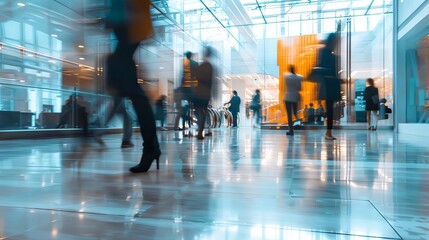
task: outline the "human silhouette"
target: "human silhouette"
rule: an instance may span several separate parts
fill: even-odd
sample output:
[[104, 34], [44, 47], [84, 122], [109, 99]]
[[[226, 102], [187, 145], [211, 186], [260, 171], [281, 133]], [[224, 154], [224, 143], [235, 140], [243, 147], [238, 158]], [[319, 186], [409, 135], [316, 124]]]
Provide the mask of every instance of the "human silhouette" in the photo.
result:
[[238, 114], [240, 110], [241, 99], [240, 98], [238, 95], [237, 91], [233, 90], [232, 94], [233, 94], [229, 102], [228, 102], [223, 105], [227, 105], [230, 104], [229, 108], [227, 109], [231, 112], [233, 119], [233, 126], [231, 127], [238, 127]]
[[[132, 119], [126, 107], [126, 98], [119, 96], [114, 96], [113, 99], [113, 105], [111, 109], [109, 110], [105, 123], [106, 127], [111, 121], [116, 113], [120, 113], [123, 117], [123, 137], [122, 139], [121, 148], [130, 148], [134, 146], [134, 145], [131, 140], [133, 131], [133, 126]], [[99, 131], [95, 133], [94, 132], [94, 137], [97, 142], [102, 145], [106, 145], [105, 144], [101, 137], [104, 133], [103, 131]]]
[[256, 89], [255, 92], [252, 97], [252, 100], [249, 107], [253, 112], [254, 123], [254, 127], [258, 127], [261, 121], [261, 107], [262, 109], [261, 102], [261, 93], [259, 89]]
[[322, 105], [323, 104], [319, 104], [319, 106], [316, 110], [315, 117], [316, 115], [316, 122], [319, 124], [323, 123], [322, 118], [324, 117], [325, 113], [325, 111]]
[[168, 130], [165, 126], [167, 115], [168, 107], [167, 100], [167, 96], [165, 95], [161, 95], [156, 102], [156, 114], [157, 118], [160, 122], [161, 130]]
[[290, 73], [285, 75], [285, 91], [284, 100], [287, 112], [288, 124], [288, 132], [285, 134], [292, 136], [294, 135], [293, 122], [292, 113], [297, 119], [298, 104], [300, 97], [299, 92], [301, 89], [301, 85], [303, 77], [295, 73], [295, 65], [290, 65], [289, 68]]
[[325, 100], [326, 105], [326, 109], [327, 129], [325, 133], [325, 140], [335, 140], [336, 138], [332, 135], [334, 111], [334, 103], [341, 100], [341, 90], [340, 81], [337, 76], [337, 68], [336, 57], [334, 53], [337, 39], [335, 33], [331, 33], [328, 37], [323, 48], [320, 49], [319, 54], [319, 59], [318, 66], [322, 68], [324, 73], [319, 84], [319, 100]]
[[379, 110], [380, 104], [378, 92], [378, 87], [377, 89], [374, 85], [374, 81], [371, 77], [366, 80], [367, 86], [364, 92], [365, 108], [367, 115], [367, 120], [368, 130], [373, 130], [374, 132], [377, 128], [378, 117], [377, 112]]
[[203, 49], [203, 63], [198, 67], [197, 72], [197, 79], [198, 83], [194, 89], [193, 97], [193, 101], [196, 112], [197, 117], [198, 131], [197, 138], [200, 140], [204, 139], [204, 129], [207, 113], [207, 109], [209, 101], [211, 97], [214, 70], [213, 66], [210, 62], [210, 58], [213, 53], [213, 49], [208, 46]]
[[[181, 130], [185, 128], [185, 122], [188, 121], [188, 125], [191, 126], [190, 118], [189, 107], [184, 107], [183, 101], [186, 101], [188, 106], [193, 104], [191, 102], [193, 99], [193, 93], [192, 89], [196, 86], [197, 82], [197, 77], [198, 63], [192, 59], [193, 53], [189, 51], [185, 53], [185, 57], [183, 61], [183, 70], [181, 82], [180, 86], [175, 90], [175, 100], [176, 106], [178, 113], [175, 119], [175, 130]], [[182, 128], [179, 127], [180, 118], [182, 118]]]
[[315, 104], [311, 103], [310, 102], [309, 107], [307, 110], [308, 114], [308, 121], [310, 124], [314, 124], [315, 122], [315, 112], [314, 105]]
[[137, 116], [143, 141], [143, 153], [139, 164], [129, 169], [132, 172], [147, 172], [155, 159], [157, 163], [157, 170], [159, 167], [159, 158], [161, 154], [156, 133], [156, 124], [152, 108], [146, 95], [137, 82], [137, 73], [136, 64], [133, 58], [134, 53], [141, 41], [149, 38], [153, 35], [153, 30], [150, 13], [150, 0], [111, 0], [111, 9], [107, 21], [108, 26], [112, 28], [115, 35], [118, 41], [114, 52], [108, 57], [107, 64], [107, 81], [110, 86], [117, 90], [119, 96], [130, 98]]

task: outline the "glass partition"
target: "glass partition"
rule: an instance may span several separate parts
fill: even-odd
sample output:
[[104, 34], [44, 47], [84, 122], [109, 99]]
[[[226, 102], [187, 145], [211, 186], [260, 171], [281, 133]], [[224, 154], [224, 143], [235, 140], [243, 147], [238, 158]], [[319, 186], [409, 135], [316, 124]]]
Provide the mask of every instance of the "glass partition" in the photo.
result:
[[[212, 61], [216, 68], [215, 82], [211, 104], [213, 108], [220, 108], [229, 100], [232, 90], [236, 90], [243, 101], [241, 112], [242, 124], [252, 124], [252, 112], [248, 107], [255, 89], [260, 89], [262, 93], [262, 120], [268, 124], [286, 124], [285, 113], [282, 101], [282, 80], [287, 69], [284, 64], [300, 60], [307, 71], [314, 60], [306, 61], [306, 54], [317, 49], [326, 34], [337, 30], [341, 32], [341, 48], [338, 54], [341, 58], [341, 77], [347, 83], [343, 90], [344, 101], [338, 105], [345, 107], [337, 124], [352, 123], [362, 121], [358, 112], [361, 102], [359, 97], [360, 81], [369, 77], [374, 78], [383, 96], [392, 105], [391, 60], [391, 40], [392, 0], [372, 1], [361, 0], [321, 1], [235, 1], [236, 4], [209, 0], [153, 0], [151, 12], [155, 31], [154, 38], [142, 43], [135, 55], [140, 83], [154, 103], [160, 95], [166, 95], [169, 103], [168, 123], [172, 127], [177, 111], [173, 94], [182, 79], [184, 53], [191, 50], [194, 54], [193, 59], [198, 62], [202, 61], [201, 51], [203, 46], [210, 45], [216, 49], [216, 54]], [[104, 58], [115, 46], [114, 36], [95, 20], [106, 16], [109, 8], [108, 1], [101, 0], [87, 1], [80, 0], [71, 2], [66, 6], [54, 1], [28, 1], [21, 5], [0, 0], [0, 4], [6, 12], [14, 13], [4, 15], [0, 28], [0, 79], [2, 85], [0, 89], [0, 111], [32, 112], [36, 117], [43, 112], [60, 113], [67, 99], [71, 96], [77, 100], [80, 95], [92, 104], [86, 114], [101, 114], [96, 108], [109, 105], [107, 91], [104, 81]], [[311, 94], [312, 88], [307, 82], [303, 100], [299, 106], [302, 110], [311, 103], [317, 108], [320, 102]], [[281, 43], [294, 42], [303, 51], [298, 54]], [[297, 39], [312, 39], [313, 50], [301, 43]], [[294, 56], [294, 60], [281, 61], [283, 51], [290, 52], [283, 56]], [[38, 127], [36, 123], [28, 127]], [[385, 124], [392, 124], [389, 119]], [[73, 123], [66, 127], [77, 125]], [[298, 73], [305, 74], [304, 70]]]

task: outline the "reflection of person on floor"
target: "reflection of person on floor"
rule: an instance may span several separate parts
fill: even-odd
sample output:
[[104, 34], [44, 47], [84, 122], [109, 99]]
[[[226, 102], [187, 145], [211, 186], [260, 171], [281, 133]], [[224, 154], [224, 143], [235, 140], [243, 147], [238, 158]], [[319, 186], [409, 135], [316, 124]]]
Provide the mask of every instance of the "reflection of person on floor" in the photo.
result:
[[137, 116], [143, 141], [143, 153], [139, 164], [129, 169], [132, 172], [147, 172], [150, 168], [154, 160], [156, 160], [158, 170], [159, 166], [159, 158], [161, 154], [156, 133], [156, 126], [155, 119], [151, 105], [147, 96], [137, 82], [137, 73], [136, 64], [133, 58], [135, 52], [141, 41], [150, 38], [153, 34], [153, 28], [150, 13], [150, 0], [131, 0], [127, 1], [119, 0], [111, 0], [111, 10], [108, 17], [108, 26], [112, 28], [115, 35], [118, 41], [115, 50], [109, 57], [107, 63], [107, 80], [110, 86], [116, 90], [119, 96], [127, 97], [131, 100]]
[[203, 52], [203, 62], [198, 68], [197, 73], [197, 77], [198, 83], [194, 90], [194, 106], [196, 111], [198, 127], [198, 131], [197, 138], [201, 140], [204, 139], [204, 127], [206, 119], [207, 113], [207, 109], [209, 101], [211, 97], [212, 86], [214, 70], [213, 66], [210, 62], [210, 58], [213, 54], [213, 50], [210, 46], [206, 46]]
[[86, 136], [88, 133], [88, 114], [85, 107], [77, 103], [76, 98], [74, 95], [70, 95], [70, 96], [62, 107], [62, 109], [59, 122], [56, 128], [65, 128], [66, 126], [75, 128], [79, 127], [83, 127], [84, 133]]
[[294, 122], [292, 116], [293, 114], [297, 120], [298, 103], [300, 99], [299, 91], [301, 90], [301, 85], [303, 78], [301, 75], [296, 74], [294, 65], [290, 65], [289, 68], [290, 73], [285, 75], [284, 84], [285, 82], [285, 86], [286, 92], [285, 90], [284, 100], [287, 112], [288, 124], [288, 132], [285, 134], [293, 136], [294, 135], [293, 124]]
[[233, 119], [233, 126], [231, 127], [238, 127], [238, 114], [240, 110], [241, 99], [240, 98], [238, 95], [237, 91], [233, 90], [233, 95], [229, 102], [228, 102], [223, 105], [227, 105], [230, 104], [229, 108], [227, 109], [231, 112]]

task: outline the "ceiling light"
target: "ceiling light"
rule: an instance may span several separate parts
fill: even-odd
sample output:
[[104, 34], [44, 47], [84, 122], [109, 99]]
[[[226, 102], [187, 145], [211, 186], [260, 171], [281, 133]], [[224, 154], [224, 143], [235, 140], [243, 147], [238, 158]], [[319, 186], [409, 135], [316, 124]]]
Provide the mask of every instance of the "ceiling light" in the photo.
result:
[[51, 37], [55, 37], [55, 38], [59, 36], [56, 34], [51, 34]]
[[78, 45], [79, 48], [84, 48], [84, 45]]
[[78, 58], [81, 60], [85, 60], [86, 59], [82, 57]]
[[19, 2], [18, 4], [17, 2], [17, 6], [22, 7], [27, 6], [23, 3]]
[[165, 68], [164, 67], [160, 67], [161, 70]]

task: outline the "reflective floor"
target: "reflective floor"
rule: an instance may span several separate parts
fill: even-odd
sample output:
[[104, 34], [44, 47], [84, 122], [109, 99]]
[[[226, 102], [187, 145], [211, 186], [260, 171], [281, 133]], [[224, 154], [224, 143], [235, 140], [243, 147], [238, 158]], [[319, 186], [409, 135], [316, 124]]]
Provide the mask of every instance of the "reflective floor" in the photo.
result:
[[[249, 128], [214, 130], [212, 136], [202, 141], [183, 136], [181, 132], [159, 132], [163, 153], [159, 172], [153, 166], [149, 173], [131, 175], [127, 169], [137, 163], [141, 153], [141, 148], [120, 149], [121, 134], [104, 136], [107, 147], [98, 146], [92, 139], [57, 139], [0, 141], [0, 239], [62, 239], [217, 239], [305, 239], [429, 239], [429, 153], [424, 140], [411, 136], [399, 136], [388, 130], [373, 132], [351, 130], [337, 131], [338, 141], [328, 142], [323, 139], [323, 131], [298, 131], [294, 137], [286, 137], [285, 132]], [[139, 146], [141, 142], [136, 133], [134, 140]]]

